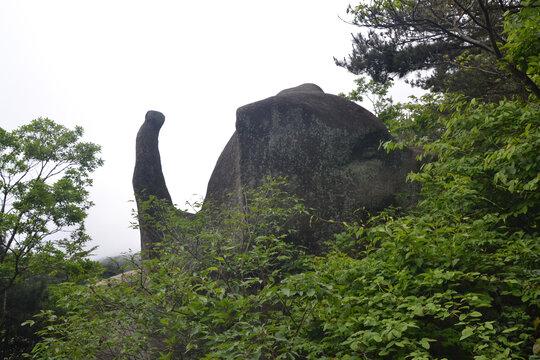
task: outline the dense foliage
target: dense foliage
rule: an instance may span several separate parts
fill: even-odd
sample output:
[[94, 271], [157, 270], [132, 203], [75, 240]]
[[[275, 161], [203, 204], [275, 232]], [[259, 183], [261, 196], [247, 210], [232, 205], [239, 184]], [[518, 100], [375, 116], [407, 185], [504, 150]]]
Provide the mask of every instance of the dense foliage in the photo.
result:
[[89, 287], [65, 284], [56, 288], [57, 302], [64, 312], [44, 311], [40, 317], [51, 323], [40, 332], [44, 339], [35, 349], [33, 357], [52, 359], [83, 359], [119, 357], [136, 359], [159, 358], [167, 359], [198, 358], [236, 353], [251, 358], [260, 355], [276, 357], [283, 351], [260, 341], [265, 339], [267, 320], [284, 317], [282, 300], [277, 287], [286, 276], [305, 270], [303, 252], [282, 240], [290, 232], [283, 227], [292, 215], [306, 213], [301, 202], [285, 194], [281, 189], [283, 180], [268, 180], [263, 187], [253, 191], [245, 191], [246, 207], [215, 213], [207, 205], [192, 218], [179, 213], [162, 202], [162, 221], [155, 225], [166, 231], [167, 239], [156, 249], [159, 259], [147, 260], [121, 282], [100, 283]]
[[[538, 328], [540, 284], [540, 246], [538, 230], [539, 132], [540, 110], [538, 106], [510, 102], [487, 106], [476, 104], [466, 105], [458, 99], [448, 102], [455, 112], [442, 125], [447, 129], [440, 140], [425, 145], [425, 149], [437, 159], [425, 165], [422, 172], [410, 177], [421, 182], [424, 199], [415, 211], [406, 216], [394, 217], [388, 212], [373, 218], [363, 226], [351, 225], [347, 234], [338, 238], [334, 263], [321, 262], [322, 274], [336, 291], [335, 297], [330, 297], [338, 307], [323, 316], [322, 330], [329, 331], [333, 340], [327, 344], [338, 358], [346, 355], [370, 358], [402, 358], [493, 359], [526, 358], [531, 354]], [[496, 135], [502, 125], [505, 134]], [[364, 256], [351, 258], [351, 252]], [[356, 239], [356, 247], [350, 242]]]
[[0, 297], [3, 305], [0, 311], [0, 357], [7, 358], [18, 353], [18, 349], [27, 346], [31, 336], [20, 327], [20, 323], [39, 310], [49, 281], [76, 281], [96, 266], [86, 258], [89, 252], [83, 248], [89, 238], [84, 232], [84, 220], [91, 203], [88, 199], [88, 188], [92, 183], [88, 175], [103, 163], [97, 156], [100, 150], [98, 145], [79, 141], [84, 132], [80, 127], [70, 130], [49, 120], [41, 118], [10, 132], [0, 128]]
[[[438, 128], [444, 129], [439, 139], [422, 144], [432, 160], [410, 178], [422, 184], [423, 200], [406, 215], [396, 216], [390, 209], [362, 224], [345, 224], [345, 231], [328, 243], [333, 250], [325, 257], [311, 258], [284, 241], [283, 224], [290, 215], [305, 212], [298, 201], [282, 194], [274, 181], [248, 196], [248, 208], [229, 212], [217, 223], [202, 212], [196, 220], [172, 214], [167, 229], [181, 229], [173, 235], [175, 242], [163, 244], [161, 258], [147, 263], [128, 281], [101, 286], [82, 287], [66, 284], [57, 289], [58, 301], [64, 309], [63, 313], [44, 312], [41, 316], [51, 322], [42, 332], [45, 340], [35, 349], [34, 358], [106, 358], [113, 353], [122, 358], [198, 359], [203, 358], [296, 359], [485, 359], [534, 358], [533, 346], [538, 335], [540, 296], [540, 244], [538, 237], [540, 114], [539, 104], [509, 101], [497, 104], [465, 103], [461, 98], [449, 98], [439, 103]], [[387, 143], [388, 152], [401, 144]], [[242, 242], [237, 242], [238, 231], [242, 231]]]
[[[28, 357], [36, 359], [470, 359], [540, 359], [540, 104], [534, 89], [508, 92], [508, 96], [485, 96], [475, 100], [470, 90], [428, 94], [405, 104], [394, 104], [388, 96], [388, 84], [358, 80], [358, 88], [347, 96], [356, 101], [369, 92], [378, 116], [387, 124], [396, 139], [380, 145], [387, 151], [397, 151], [404, 146], [421, 147], [424, 164], [419, 172], [408, 176], [421, 187], [419, 204], [409, 209], [387, 209], [362, 223], [343, 223], [343, 232], [328, 240], [328, 253], [318, 258], [287, 242], [288, 218], [307, 215], [301, 200], [286, 195], [283, 179], [270, 179], [261, 189], [245, 190], [245, 206], [236, 209], [219, 210], [208, 207], [191, 217], [153, 199], [147, 205], [160, 207], [161, 219], [145, 219], [166, 237], [154, 259], [132, 264], [136, 269], [122, 279], [83, 286], [68, 282], [51, 288], [58, 308], [44, 311], [34, 320], [46, 324], [38, 332], [42, 339]], [[358, 21], [377, 28], [384, 25], [399, 40], [394, 51], [398, 60], [427, 48], [437, 62], [450, 28], [416, 28], [417, 15], [437, 17], [433, 21], [454, 21], [457, 29], [483, 46], [502, 54], [476, 57], [498, 71], [505, 66], [515, 78], [515, 69], [538, 86], [538, 27], [540, 14], [534, 2], [472, 1], [465, 3], [452, 0], [443, 2], [383, 1], [353, 9]], [[462, 40], [449, 42], [448, 48], [455, 57], [481, 53], [462, 44]], [[409, 16], [406, 29], [392, 27], [382, 15]], [[382, 75], [400, 71], [382, 67], [371, 75]], [[374, 56], [363, 70], [380, 65]], [[488, 90], [493, 83], [481, 80], [481, 88]], [[447, 73], [451, 77], [463, 70], [455, 68]]]

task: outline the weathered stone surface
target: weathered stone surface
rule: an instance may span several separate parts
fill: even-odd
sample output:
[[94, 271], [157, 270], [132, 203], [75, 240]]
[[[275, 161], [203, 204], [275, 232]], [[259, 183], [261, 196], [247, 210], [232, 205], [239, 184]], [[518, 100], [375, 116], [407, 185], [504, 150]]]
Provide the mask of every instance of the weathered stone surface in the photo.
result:
[[[295, 88], [283, 90], [275, 96], [242, 107], [237, 110], [236, 130], [218, 160], [208, 185], [206, 201], [241, 203], [239, 189], [246, 186], [253, 187], [260, 185], [267, 175], [287, 177], [291, 186], [290, 191], [305, 200], [307, 206], [316, 209], [320, 218], [347, 221], [354, 220], [354, 211], [364, 208], [370, 212], [375, 212], [396, 202], [396, 194], [408, 190], [405, 178], [410, 171], [419, 167], [412, 150], [388, 153], [379, 148], [380, 141], [392, 139], [387, 129], [381, 121], [368, 111], [356, 104], [343, 98], [325, 93], [315, 84], [305, 84]], [[301, 230], [293, 240], [306, 246], [311, 251], [317, 253], [322, 249], [322, 244], [331, 234], [333, 230], [328, 223], [320, 222], [309, 225], [309, 219], [297, 219], [295, 225]], [[232, 193], [232, 198], [225, 196]]]
[[[165, 116], [161, 113], [156, 111], [148, 111], [145, 117], [145, 121], [138, 131], [136, 142], [136, 162], [132, 182], [137, 204], [140, 219], [143, 219], [146, 215], [151, 216], [158, 216], [152, 208], [145, 209], [141, 206], [142, 202], [147, 201], [151, 195], [158, 199], [172, 203], [171, 197], [168, 191], [162, 171], [158, 142], [159, 132], [165, 120]], [[151, 257], [152, 251], [152, 245], [161, 241], [162, 235], [145, 222], [140, 220], [140, 221], [141, 249], [146, 256]]]
[[[342, 221], [352, 221], [396, 203], [396, 195], [413, 190], [414, 186], [406, 183], [406, 175], [419, 167], [414, 153], [409, 149], [387, 153], [379, 148], [380, 142], [392, 139], [383, 122], [359, 105], [340, 97], [324, 93], [316, 84], [304, 84], [299, 87], [283, 90], [275, 96], [242, 107], [237, 110], [236, 130], [220, 156], [208, 184], [205, 202], [211, 202], [220, 206], [229, 207], [242, 204], [241, 188], [260, 186], [267, 176], [286, 176], [290, 185], [289, 192], [305, 200], [307, 206], [314, 209], [320, 218]], [[149, 111], [137, 137], [137, 157], [133, 181], [134, 190], [140, 200], [145, 200], [151, 195], [172, 203], [162, 172], [158, 147], [158, 135], [165, 118], [162, 113]], [[340, 228], [325, 221], [312, 222], [308, 217], [295, 219], [290, 225], [300, 230], [290, 240], [307, 247], [311, 253], [321, 253], [324, 244]], [[161, 241], [163, 234], [141, 224], [141, 247], [151, 255], [152, 244]], [[147, 215], [160, 216], [146, 210]], [[144, 210], [139, 207], [139, 215]]]
[[303, 84], [296, 87], [285, 89], [281, 91], [277, 94], [277, 96], [286, 95], [293, 93], [323, 93], [324, 95], [324, 92], [320, 87], [315, 84], [309, 83], [305, 83], [307, 84]]

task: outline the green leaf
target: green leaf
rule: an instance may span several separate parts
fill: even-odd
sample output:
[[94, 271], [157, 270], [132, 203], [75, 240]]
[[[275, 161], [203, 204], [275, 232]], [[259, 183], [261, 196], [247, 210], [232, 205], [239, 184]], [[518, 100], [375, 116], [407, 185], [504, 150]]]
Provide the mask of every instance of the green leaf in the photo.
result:
[[463, 340], [473, 335], [474, 331], [474, 329], [470, 327], [466, 327], [466, 328], [462, 330], [461, 336], [459, 340]]
[[430, 347], [429, 341], [434, 341], [434, 340], [427, 338], [423, 338], [420, 340], [420, 344], [423, 348], [427, 349], [431, 348]]
[[519, 329], [517, 328], [519, 327], [513, 327], [506, 329], [501, 332], [505, 334], [508, 333], [513, 332]]

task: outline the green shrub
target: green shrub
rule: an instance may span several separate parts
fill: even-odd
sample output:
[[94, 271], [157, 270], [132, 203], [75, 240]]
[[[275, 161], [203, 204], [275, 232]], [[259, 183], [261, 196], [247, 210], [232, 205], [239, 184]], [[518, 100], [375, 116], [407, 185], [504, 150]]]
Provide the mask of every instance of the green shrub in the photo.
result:
[[245, 191], [246, 207], [214, 212], [209, 205], [192, 217], [182, 214], [162, 203], [162, 220], [153, 224], [167, 234], [162, 244], [157, 245], [157, 258], [140, 263], [132, 262], [138, 271], [119, 282], [111, 282], [106, 285], [79, 286], [72, 284], [64, 284], [53, 289], [62, 312], [45, 311], [39, 316], [51, 324], [39, 333], [43, 340], [34, 349], [32, 358], [63, 359], [88, 359], [115, 356], [132, 359], [161, 358], [200, 358], [208, 354], [243, 354], [249, 358], [255, 354], [273, 352], [255, 330], [264, 326], [267, 318], [281, 318], [283, 306], [269, 295], [287, 275], [304, 271], [305, 262], [302, 250], [284, 241], [290, 231], [284, 225], [291, 216], [307, 213], [302, 203], [281, 190], [284, 185], [283, 179], [269, 179], [267, 183], [257, 190]]
[[302, 297], [304, 302], [316, 302], [306, 319], [306, 325], [295, 341], [298, 352], [311, 359], [336, 358], [363, 359], [527, 359], [538, 336], [540, 283], [540, 244], [538, 231], [540, 163], [540, 108], [535, 104], [507, 101], [495, 104], [464, 103], [460, 98], [447, 100], [442, 106], [450, 108], [452, 116], [439, 119], [446, 130], [439, 140], [421, 145], [435, 160], [425, 165], [420, 173], [411, 175], [411, 179], [421, 182], [423, 198], [415, 211], [406, 216], [394, 217], [389, 211], [372, 218], [365, 224], [348, 224], [346, 233], [339, 235], [333, 243], [335, 252], [326, 257], [314, 260], [314, 271], [292, 276], [284, 283], [297, 291], [315, 290], [315, 295]]
[[[540, 245], [538, 232], [540, 111], [538, 104], [506, 100], [497, 104], [467, 103], [458, 97], [440, 101], [438, 122], [439, 136], [415, 138], [432, 160], [409, 178], [422, 184], [422, 200], [415, 208], [397, 212], [389, 209], [361, 224], [345, 224], [345, 231], [329, 241], [330, 253], [323, 257], [311, 257], [287, 242], [286, 219], [306, 212], [300, 201], [281, 191], [282, 181], [271, 180], [261, 189], [246, 193], [246, 208], [221, 211], [217, 217], [209, 208], [189, 218], [170, 208], [170, 215], [155, 224], [168, 235], [158, 248], [159, 258], [141, 264], [137, 273], [125, 281], [102, 286], [77, 286], [67, 283], [55, 289], [62, 312], [43, 311], [41, 319], [50, 323], [40, 333], [42, 339], [31, 356], [37, 359], [99, 359], [112, 354], [123, 359], [470, 359], [536, 359], [533, 349], [540, 330]], [[388, 143], [383, 145], [390, 151], [400, 144]]]

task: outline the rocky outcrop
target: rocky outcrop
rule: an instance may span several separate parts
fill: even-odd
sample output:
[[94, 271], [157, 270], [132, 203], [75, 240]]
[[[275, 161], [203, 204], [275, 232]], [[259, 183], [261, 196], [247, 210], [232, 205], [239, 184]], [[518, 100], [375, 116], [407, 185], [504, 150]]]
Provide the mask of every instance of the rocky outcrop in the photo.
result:
[[142, 205], [152, 197], [173, 204], [166, 185], [162, 170], [158, 142], [159, 132], [165, 120], [165, 116], [161, 113], [156, 111], [147, 111], [144, 123], [139, 129], [136, 140], [136, 160], [132, 183], [137, 202], [139, 221], [139, 227], [141, 239], [141, 249], [147, 257], [151, 257], [154, 244], [162, 241], [162, 233], [155, 229], [145, 219], [160, 216], [155, 208]]
[[[406, 174], [418, 168], [415, 154], [409, 149], [389, 153], [379, 148], [380, 142], [390, 140], [391, 136], [383, 123], [371, 113], [358, 105], [341, 97], [324, 93], [316, 84], [305, 84], [298, 87], [284, 90], [272, 97], [242, 107], [237, 110], [236, 130], [218, 160], [208, 185], [206, 200], [218, 203], [241, 203], [239, 189], [243, 187], [256, 187], [268, 176], [286, 176], [290, 184], [289, 192], [305, 200], [307, 206], [315, 209], [319, 218], [346, 221], [355, 220], [357, 216], [378, 211], [396, 202], [396, 195], [411, 190], [411, 185], [406, 183]], [[326, 222], [312, 223], [308, 218], [295, 220], [294, 225], [300, 229], [294, 241], [306, 246], [311, 252], [320, 253], [323, 243], [336, 229]], [[233, 194], [232, 198], [227, 198], [227, 194]]]
[[[408, 149], [387, 153], [379, 148], [380, 142], [392, 139], [383, 122], [359, 105], [340, 97], [324, 93], [322, 89], [313, 84], [305, 84], [294, 88], [283, 90], [275, 96], [242, 107], [237, 110], [236, 129], [218, 160], [209, 182], [205, 201], [225, 207], [242, 204], [241, 189], [245, 187], [257, 187], [269, 176], [286, 176], [290, 185], [289, 192], [305, 200], [307, 206], [314, 209], [319, 218], [343, 221], [353, 221], [369, 212], [376, 212], [398, 201], [397, 195], [413, 190], [411, 185], [406, 183], [406, 175], [419, 167], [414, 152]], [[157, 136], [164, 119], [162, 114], [150, 111], [137, 137], [137, 161], [133, 182], [136, 194], [142, 199], [149, 194], [171, 202], [162, 173], [157, 146]], [[324, 243], [338, 228], [326, 221], [313, 222], [308, 218], [297, 218], [290, 224], [299, 230], [290, 240], [303, 245], [312, 253], [321, 253]], [[141, 227], [141, 244], [143, 250], [149, 250], [156, 237]]]

